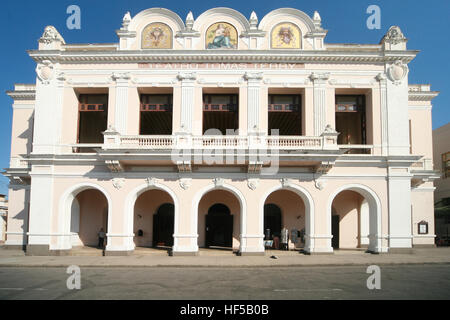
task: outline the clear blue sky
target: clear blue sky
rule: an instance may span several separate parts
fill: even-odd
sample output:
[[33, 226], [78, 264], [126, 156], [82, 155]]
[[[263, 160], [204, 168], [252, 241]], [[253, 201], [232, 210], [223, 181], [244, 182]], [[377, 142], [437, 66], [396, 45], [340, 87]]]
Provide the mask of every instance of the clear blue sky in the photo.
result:
[[[192, 11], [196, 17], [208, 9], [215, 7], [229, 7], [239, 11], [248, 17], [254, 9], [260, 19], [271, 10], [283, 7], [298, 8], [311, 16], [316, 9], [320, 12], [324, 28], [329, 30], [326, 43], [378, 43], [391, 25], [399, 25], [409, 40], [408, 48], [420, 50], [420, 54], [410, 65], [410, 83], [431, 83], [433, 90], [441, 91], [440, 96], [434, 100], [433, 119], [433, 127], [437, 128], [450, 122], [450, 98], [449, 85], [450, 65], [448, 61], [450, 49], [449, 35], [450, 27], [450, 0], [411, 1], [401, 0], [344, 0], [281, 0], [273, 1], [263, 0], [229, 1], [225, 0], [193, 1], [166, 0], [162, 1], [136, 0], [94, 0], [52, 0], [24, 1], [2, 1], [0, 20], [3, 46], [1, 59], [0, 96], [0, 168], [7, 168], [9, 163], [12, 110], [11, 105], [12, 101], [4, 92], [12, 89], [14, 83], [35, 83], [35, 64], [25, 51], [37, 48], [37, 41], [42, 34], [45, 26], [54, 24], [68, 43], [106, 43], [117, 42], [115, 31], [120, 28], [123, 15], [128, 10], [133, 16], [142, 10], [153, 7], [163, 7], [173, 10], [184, 20], [188, 12]], [[66, 8], [73, 4], [80, 6], [82, 15], [82, 30], [68, 30], [66, 26]], [[367, 7], [373, 4], [379, 5], [382, 13], [381, 30], [369, 30], [366, 26], [366, 21], [369, 16], [366, 12]], [[0, 193], [7, 193], [8, 180], [0, 176]]]

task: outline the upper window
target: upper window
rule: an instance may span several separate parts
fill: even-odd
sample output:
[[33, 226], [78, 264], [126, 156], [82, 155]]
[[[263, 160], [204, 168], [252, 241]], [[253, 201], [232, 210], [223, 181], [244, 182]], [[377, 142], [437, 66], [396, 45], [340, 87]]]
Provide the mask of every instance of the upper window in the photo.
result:
[[272, 49], [301, 49], [301, 32], [299, 28], [295, 25], [291, 23], [280, 23], [272, 30], [271, 39], [271, 45]]
[[142, 49], [172, 49], [173, 41], [173, 34], [171, 28], [167, 25], [163, 23], [153, 23], [146, 26], [142, 32], [142, 41], [141, 45]]
[[442, 154], [442, 169], [444, 176], [445, 179], [450, 177], [450, 152], [446, 152], [448, 153]]
[[238, 49], [238, 34], [236, 28], [230, 24], [225, 22], [218, 22], [209, 27], [206, 33], [206, 49]]

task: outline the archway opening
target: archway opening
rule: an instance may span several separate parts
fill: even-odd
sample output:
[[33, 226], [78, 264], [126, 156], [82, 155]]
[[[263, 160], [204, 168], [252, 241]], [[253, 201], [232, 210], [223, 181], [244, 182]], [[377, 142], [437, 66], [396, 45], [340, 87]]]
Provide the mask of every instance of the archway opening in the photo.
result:
[[174, 205], [168, 203], [162, 205], [154, 216], [153, 221], [153, 244], [159, 247], [166, 247], [164, 246], [172, 247], [174, 242], [173, 238], [174, 230]]
[[222, 204], [215, 204], [209, 209], [207, 214], [205, 223], [206, 227], [205, 244], [206, 247], [215, 247], [232, 248], [233, 223], [233, 217], [230, 210], [226, 205]]
[[[71, 207], [71, 220], [70, 231], [72, 235], [71, 241], [72, 247], [96, 247], [104, 249], [106, 245], [106, 235], [108, 232], [108, 202], [105, 196], [101, 191], [94, 189], [89, 189], [81, 192], [74, 198]], [[99, 238], [104, 238], [102, 243]]]
[[266, 204], [264, 207], [264, 233], [266, 241], [272, 240], [276, 237], [281, 237], [282, 221], [282, 213], [280, 207], [274, 204]]
[[365, 247], [367, 244], [366, 240], [368, 235], [363, 235], [361, 230], [367, 230], [366, 226], [362, 226], [362, 222], [368, 225], [369, 221], [365, 217], [365, 211], [364, 209], [366, 201], [364, 197], [359, 192], [348, 190], [346, 190], [339, 193], [334, 199], [332, 205], [332, 245], [333, 249], [356, 249]]
[[203, 196], [199, 203], [198, 212], [199, 248], [229, 249], [235, 251], [239, 251], [240, 241], [240, 221], [241, 207], [238, 199], [233, 193], [223, 190], [213, 190]]
[[302, 250], [305, 246], [306, 220], [306, 207], [302, 198], [295, 192], [285, 189], [276, 191], [269, 195], [265, 202], [264, 209], [264, 223], [265, 249], [271, 249], [278, 250], [282, 249], [287, 250]]
[[175, 215], [174, 217], [175, 208], [173, 200], [167, 192], [155, 189], [146, 191], [139, 195], [135, 203], [134, 210], [134, 232], [135, 236], [134, 241], [136, 247], [147, 248], [161, 248], [166, 249], [172, 247], [174, 243], [173, 237], [174, 233]]

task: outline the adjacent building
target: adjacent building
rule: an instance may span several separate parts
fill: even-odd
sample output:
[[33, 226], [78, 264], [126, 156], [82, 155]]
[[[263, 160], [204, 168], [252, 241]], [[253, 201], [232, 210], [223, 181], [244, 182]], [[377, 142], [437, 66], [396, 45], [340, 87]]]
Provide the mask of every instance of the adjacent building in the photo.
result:
[[138, 247], [168, 246], [174, 255], [194, 255], [203, 247], [232, 248], [241, 255], [262, 255], [270, 241], [279, 238], [283, 228], [289, 231], [289, 248], [312, 254], [332, 253], [338, 249], [365, 248], [374, 254], [434, 245], [433, 180], [440, 176], [433, 168], [431, 100], [438, 95], [427, 85], [409, 84], [409, 64], [419, 52], [407, 48], [407, 40], [399, 27], [393, 25], [378, 44], [334, 44], [326, 42], [327, 31], [318, 12], [311, 17], [297, 9], [283, 8], [272, 11], [260, 20], [253, 11], [249, 19], [233, 9], [216, 7], [195, 18], [190, 12], [184, 22], [174, 11], [154, 7], [131, 17], [130, 12], [124, 16], [117, 43], [97, 44], [69, 44], [53, 26], [46, 27], [37, 49], [28, 52], [36, 64], [36, 84], [19, 84], [8, 93], [13, 100], [11, 163], [4, 173], [10, 180], [7, 246], [26, 247], [28, 255], [66, 254], [75, 247], [97, 245], [99, 229], [107, 232], [106, 255], [129, 255]]
[[433, 130], [433, 141], [434, 163], [435, 169], [441, 173], [441, 178], [435, 181], [436, 190], [435, 193], [436, 229], [436, 234], [439, 239], [441, 244], [450, 244], [450, 166], [450, 123], [437, 129]]

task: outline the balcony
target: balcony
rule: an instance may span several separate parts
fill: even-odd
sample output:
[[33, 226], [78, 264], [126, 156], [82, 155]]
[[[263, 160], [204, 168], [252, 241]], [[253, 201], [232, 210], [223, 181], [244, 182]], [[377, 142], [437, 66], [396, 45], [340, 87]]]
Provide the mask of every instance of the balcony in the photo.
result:
[[339, 152], [337, 141], [337, 135], [324, 133], [321, 137], [288, 136], [272, 136], [260, 135], [238, 136], [207, 136], [176, 135], [146, 136], [142, 135], [136, 136], [131, 136], [121, 135], [113, 131], [107, 131], [105, 134], [105, 142], [102, 148], [105, 150], [150, 150], [193, 149], [193, 150], [204, 149], [242, 149], [262, 149], [284, 151], [323, 151], [325, 150]]

